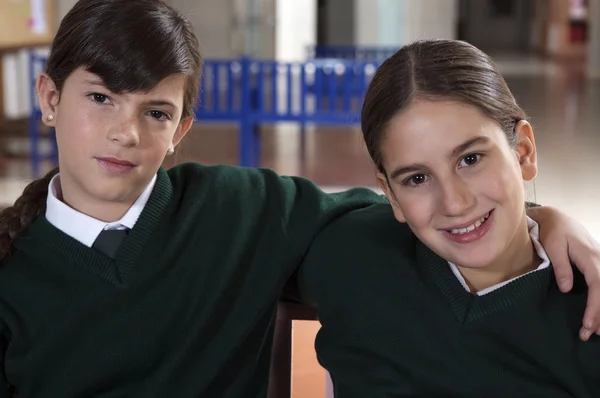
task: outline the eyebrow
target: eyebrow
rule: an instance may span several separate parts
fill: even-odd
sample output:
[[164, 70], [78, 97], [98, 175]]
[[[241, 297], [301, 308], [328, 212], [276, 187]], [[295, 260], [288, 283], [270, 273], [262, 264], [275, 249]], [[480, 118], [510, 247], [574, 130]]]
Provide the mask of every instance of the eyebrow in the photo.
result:
[[179, 109], [178, 108], [173, 102], [166, 100], [147, 100], [149, 101], [144, 101], [143, 104], [147, 106], [167, 106], [171, 107], [175, 109]]
[[[179, 109], [178, 108], [173, 102], [166, 100], [147, 100], [149, 101], [144, 101], [143, 104], [147, 106], [167, 106], [171, 107], [175, 109]], [[99, 86], [105, 88], [107, 88], [105, 84], [102, 80], [98, 79], [95, 79], [91, 78], [93, 79], [88, 79], [84, 80], [84, 84], [88, 86]]]
[[84, 80], [84, 84], [88, 86], [97, 86], [106, 87], [105, 83], [101, 80], [99, 79], [95, 79], [91, 78], [93, 79], [88, 79]]
[[[480, 144], [486, 144], [490, 142], [489, 138], [484, 136], [480, 136], [468, 140], [454, 148], [448, 158], [452, 158], [456, 157], [467, 150], [473, 146]], [[427, 166], [421, 163], [415, 163], [407, 165], [398, 167], [393, 170], [390, 175], [390, 179], [394, 179], [403, 174], [413, 172], [420, 171], [427, 168]]]
[[471, 147], [480, 144], [488, 144], [491, 140], [487, 137], [483, 136], [480, 136], [470, 139], [459, 145], [453, 150], [449, 158], [453, 158], [458, 156], [462, 153], [469, 149]]

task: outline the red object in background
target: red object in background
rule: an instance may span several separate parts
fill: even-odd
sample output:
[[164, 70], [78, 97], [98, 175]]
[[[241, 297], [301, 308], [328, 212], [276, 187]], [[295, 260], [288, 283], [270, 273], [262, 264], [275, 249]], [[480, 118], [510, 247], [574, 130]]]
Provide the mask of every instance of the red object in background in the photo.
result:
[[589, 0], [570, 0], [569, 3], [570, 27], [569, 31], [570, 39], [570, 43], [575, 44], [581, 44], [587, 42], [587, 22], [589, 6]]
[[584, 21], [571, 21], [570, 26], [570, 42], [573, 44], [581, 44], [587, 42], [587, 23]]

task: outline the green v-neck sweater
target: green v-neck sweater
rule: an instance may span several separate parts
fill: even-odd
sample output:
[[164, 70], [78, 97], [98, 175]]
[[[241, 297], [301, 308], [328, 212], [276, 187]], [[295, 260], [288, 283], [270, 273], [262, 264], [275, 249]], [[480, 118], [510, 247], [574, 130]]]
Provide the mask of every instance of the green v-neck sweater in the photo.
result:
[[386, 200], [368, 189], [359, 189], [329, 196], [305, 179], [279, 176], [269, 170], [185, 164], [169, 170], [160, 169], [155, 187], [138, 221], [120, 247], [114, 260], [82, 244], [53, 227], [44, 217], [39, 217], [15, 243], [15, 253], [0, 265], [0, 339], [1, 378], [0, 397], [8, 397], [17, 392], [19, 397], [35, 398], [132, 397], [140, 398], [193, 397], [237, 398], [266, 397], [276, 305], [283, 286], [299, 265], [315, 234], [325, 225], [347, 211]]
[[445, 260], [436, 255], [415, 237], [407, 226], [396, 221], [390, 205], [375, 205], [348, 213], [325, 229], [314, 241], [299, 273], [299, 287], [303, 297], [317, 308], [322, 327], [317, 335], [316, 348], [320, 363], [331, 372], [336, 398], [369, 398], [424, 397], [489, 398], [596, 398], [600, 397], [600, 337], [594, 336], [587, 342], [581, 342], [578, 335], [587, 299], [587, 288], [581, 274], [577, 274], [574, 290], [567, 294], [560, 292], [556, 284], [552, 267], [523, 276], [501, 288], [482, 296], [471, 295], [461, 284]]

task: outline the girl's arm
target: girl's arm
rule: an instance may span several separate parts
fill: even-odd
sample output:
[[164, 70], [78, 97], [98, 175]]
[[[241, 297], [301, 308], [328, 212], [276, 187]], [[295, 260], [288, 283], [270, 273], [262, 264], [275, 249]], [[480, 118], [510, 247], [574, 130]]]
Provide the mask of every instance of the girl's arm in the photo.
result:
[[588, 286], [588, 296], [587, 305], [583, 320], [583, 325], [580, 331], [580, 338], [586, 342], [593, 333], [600, 334], [600, 245], [580, 223], [555, 208], [545, 206], [543, 207], [529, 207], [526, 213], [540, 225], [540, 240], [553, 265], [557, 281], [561, 291], [566, 292], [572, 290], [574, 277], [572, 267], [573, 263], [582, 274]]

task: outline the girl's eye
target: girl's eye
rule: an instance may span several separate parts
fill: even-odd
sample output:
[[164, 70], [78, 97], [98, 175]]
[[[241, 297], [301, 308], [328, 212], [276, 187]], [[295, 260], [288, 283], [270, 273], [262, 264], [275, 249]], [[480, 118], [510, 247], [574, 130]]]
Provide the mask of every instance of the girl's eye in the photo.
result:
[[169, 118], [167, 114], [161, 111], [154, 110], [149, 112], [150, 116], [158, 120], [168, 120]]
[[109, 103], [108, 98], [106, 95], [98, 93], [92, 93], [94, 94], [90, 94], [89, 96], [94, 102], [102, 104], [106, 104]]
[[404, 180], [403, 185], [410, 186], [417, 186], [422, 184], [428, 181], [429, 178], [430, 177], [424, 174], [416, 174]]
[[472, 154], [468, 154], [466, 155], [461, 159], [459, 167], [467, 167], [476, 165], [481, 159], [481, 154], [474, 153]]

